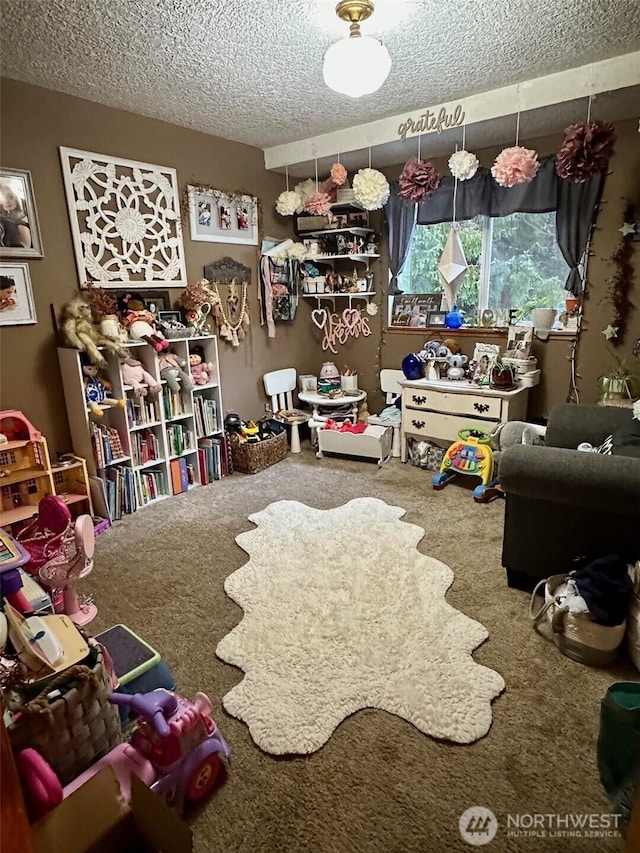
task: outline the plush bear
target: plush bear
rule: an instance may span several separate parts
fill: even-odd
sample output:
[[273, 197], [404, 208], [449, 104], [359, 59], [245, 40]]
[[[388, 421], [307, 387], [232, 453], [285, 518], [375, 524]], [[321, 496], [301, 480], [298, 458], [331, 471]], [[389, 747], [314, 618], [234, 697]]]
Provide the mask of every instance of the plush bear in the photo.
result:
[[120, 358], [125, 358], [126, 354], [116, 339], [102, 334], [98, 326], [94, 323], [90, 304], [81, 296], [76, 296], [66, 303], [62, 310], [61, 317], [61, 329], [66, 344], [81, 351], [87, 355], [90, 362], [101, 367], [106, 366], [106, 360], [98, 348], [102, 347], [108, 352], [116, 354]]
[[150, 373], [146, 371], [140, 361], [130, 355], [121, 366], [121, 370], [123, 381], [134, 389], [134, 393], [138, 396], [146, 396], [148, 392], [156, 394], [161, 390], [161, 386]]
[[208, 383], [212, 378], [214, 367], [212, 363], [208, 363], [204, 361], [204, 353], [201, 347], [195, 347], [191, 350], [189, 358], [190, 370], [194, 382], [198, 385], [203, 385]]
[[96, 417], [102, 417], [106, 408], [117, 406], [122, 408], [126, 406], [126, 400], [111, 397], [112, 383], [106, 378], [99, 376], [99, 368], [96, 364], [92, 364], [88, 356], [83, 353], [81, 357], [85, 396], [85, 400], [92, 415]]
[[187, 361], [179, 356], [174, 352], [170, 350], [159, 354], [159, 365], [161, 378], [165, 380], [170, 391], [176, 393], [180, 392], [181, 388], [188, 391], [194, 387], [190, 373], [185, 369], [187, 366]]

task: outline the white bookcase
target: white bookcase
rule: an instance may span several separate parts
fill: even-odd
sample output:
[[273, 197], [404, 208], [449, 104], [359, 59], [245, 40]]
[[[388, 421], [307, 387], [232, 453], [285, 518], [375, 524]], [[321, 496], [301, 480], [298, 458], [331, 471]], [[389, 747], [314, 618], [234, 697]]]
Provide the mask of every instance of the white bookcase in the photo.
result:
[[[132, 388], [124, 383], [118, 359], [110, 356], [104, 373], [113, 385], [111, 396], [127, 400], [126, 408], [116, 407], [106, 408], [101, 419], [92, 416], [86, 403], [80, 353], [75, 349], [57, 348], [74, 452], [86, 460], [96, 512], [115, 520], [142, 507], [173, 496], [217, 478], [208, 473], [202, 476], [200, 447], [218, 448], [216, 472], [221, 476], [223, 465], [223, 410], [216, 336], [171, 339], [171, 349], [188, 363], [191, 350], [195, 347], [202, 347], [205, 362], [211, 362], [214, 368], [207, 384], [193, 386], [192, 390], [181, 389], [178, 394], [172, 393], [160, 376], [158, 353], [145, 342], [131, 341], [123, 345], [163, 387], [158, 395], [137, 396]], [[179, 469], [182, 476], [179, 483], [176, 479]], [[103, 439], [110, 434], [113, 441]]]

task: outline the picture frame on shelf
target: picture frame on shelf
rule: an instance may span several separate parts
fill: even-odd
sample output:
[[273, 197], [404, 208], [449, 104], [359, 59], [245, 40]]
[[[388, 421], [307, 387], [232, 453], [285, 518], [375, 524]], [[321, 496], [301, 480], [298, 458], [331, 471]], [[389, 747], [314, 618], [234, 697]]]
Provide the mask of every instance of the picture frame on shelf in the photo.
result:
[[393, 300], [391, 322], [392, 327], [399, 326], [404, 327], [423, 328], [429, 325], [429, 318], [432, 313], [440, 312], [442, 293], [432, 293], [430, 294], [411, 295], [404, 294], [394, 296]]
[[433, 326], [444, 327], [447, 313], [446, 311], [430, 311], [428, 315], [428, 325]]
[[349, 226], [359, 227], [364, 228], [368, 228], [369, 224], [368, 214], [364, 211], [357, 211], [355, 212], [351, 212], [347, 214], [347, 221]]
[[24, 262], [7, 263], [1, 262], [0, 267], [0, 326], [36, 324], [37, 319], [28, 263]]
[[477, 342], [474, 347], [473, 360], [476, 365], [473, 376], [473, 381], [479, 385], [489, 385], [491, 381], [491, 372], [494, 365], [500, 354], [500, 347], [496, 344], [481, 342]]
[[165, 291], [123, 290], [113, 294], [119, 305], [124, 300], [127, 295], [133, 298], [137, 297], [144, 300], [148, 310], [155, 314], [159, 317], [159, 314], [167, 312], [180, 314], [180, 311], [174, 311], [171, 306], [168, 292]]
[[157, 318], [159, 322], [168, 324], [175, 323], [182, 323], [182, 318], [180, 310], [160, 310], [157, 314]]
[[258, 245], [258, 219], [257, 198], [246, 194], [227, 194], [221, 191], [189, 185], [187, 188], [191, 239], [195, 241], [214, 242], [233, 244]]
[[31, 175], [31, 171], [0, 167], [0, 256], [7, 258], [43, 258], [43, 252]]
[[506, 348], [506, 355], [511, 358], [524, 359], [530, 358], [533, 335], [533, 326], [522, 326], [514, 325], [508, 327], [508, 338]]

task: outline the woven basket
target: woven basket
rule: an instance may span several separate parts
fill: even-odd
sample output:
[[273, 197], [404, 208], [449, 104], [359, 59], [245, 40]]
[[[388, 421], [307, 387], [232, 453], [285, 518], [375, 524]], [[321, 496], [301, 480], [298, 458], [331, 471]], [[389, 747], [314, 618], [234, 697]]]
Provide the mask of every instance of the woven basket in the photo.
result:
[[235, 434], [231, 439], [231, 445], [234, 471], [249, 474], [255, 474], [285, 459], [288, 453], [288, 444], [286, 431], [271, 438], [255, 443], [241, 443]]
[[[41, 693], [20, 708], [21, 714], [8, 728], [12, 748], [15, 753], [28, 747], [36, 749], [53, 769], [64, 786], [121, 742], [122, 734], [118, 708], [107, 700], [113, 688], [100, 653], [93, 669], [82, 665], [72, 667], [47, 682]], [[75, 685], [51, 702], [47, 697], [52, 691], [72, 682]]]

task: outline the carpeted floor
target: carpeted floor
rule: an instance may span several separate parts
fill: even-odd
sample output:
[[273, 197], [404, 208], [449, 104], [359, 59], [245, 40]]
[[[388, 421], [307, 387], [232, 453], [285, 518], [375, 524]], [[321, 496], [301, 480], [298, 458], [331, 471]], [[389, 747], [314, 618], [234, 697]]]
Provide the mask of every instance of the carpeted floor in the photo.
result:
[[[307, 446], [304, 452], [254, 476], [239, 475], [143, 510], [99, 537], [94, 573], [83, 585], [94, 594], [100, 611], [92, 627], [95, 632], [122, 621], [160, 650], [186, 696], [202, 689], [212, 697], [215, 717], [233, 752], [227, 784], [191, 816], [197, 853], [434, 853], [473, 850], [458, 834], [458, 818], [470, 806], [483, 805], [495, 811], [501, 828], [487, 851], [620, 851], [619, 839], [509, 838], [502, 829], [509, 814], [607, 812], [607, 806], [598, 781], [595, 750], [601, 697], [611, 681], [638, 676], [627, 663], [608, 671], [590, 670], [567, 659], [529, 626], [527, 594], [508, 589], [500, 562], [504, 503], [474, 504], [470, 489], [454, 483], [439, 493], [431, 490], [429, 473], [393, 460], [379, 470], [374, 463], [326, 457], [317, 461]], [[244, 724], [224, 712], [220, 698], [242, 679], [242, 672], [216, 658], [215, 646], [242, 618], [242, 610], [224, 594], [223, 580], [248, 559], [235, 540], [236, 535], [253, 527], [246, 517], [280, 499], [293, 499], [320, 508], [331, 508], [367, 495], [407, 509], [404, 519], [427, 529], [418, 550], [445, 562], [456, 575], [447, 597], [451, 604], [488, 628], [490, 638], [474, 653], [475, 660], [502, 673], [507, 690], [492, 703], [493, 725], [486, 737], [468, 746], [435, 741], [398, 717], [378, 710], [362, 710], [343, 722], [325, 746], [311, 756], [275, 758], [257, 748]]]

